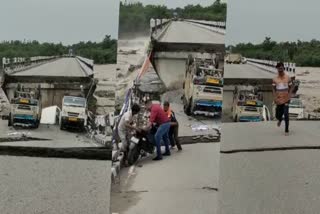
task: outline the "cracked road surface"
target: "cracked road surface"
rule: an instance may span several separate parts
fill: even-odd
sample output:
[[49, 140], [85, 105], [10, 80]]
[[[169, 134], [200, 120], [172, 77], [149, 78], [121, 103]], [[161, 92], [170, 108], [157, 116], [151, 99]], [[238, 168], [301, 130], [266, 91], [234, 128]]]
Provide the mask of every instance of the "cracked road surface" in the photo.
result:
[[[0, 200], [1, 214], [35, 214], [44, 213], [48, 214], [63, 213], [77, 214], [86, 213], [109, 214], [110, 209], [111, 165], [111, 161], [83, 160], [75, 159], [53, 158], [48, 158], [0, 155]], [[59, 127], [42, 125], [37, 129], [30, 130], [24, 129], [15, 130], [11, 127], [7, 127], [7, 121], [0, 120], [0, 138], [15, 138], [16, 136], [8, 136], [9, 133], [19, 133], [24, 132], [31, 137], [52, 139], [48, 141], [16, 141], [2, 142], [0, 146], [52, 147], [56, 148], [67, 147], [91, 147], [96, 148], [97, 145], [93, 144], [90, 140], [85, 138], [82, 134], [73, 133], [65, 131], [60, 131]]]
[[171, 157], [166, 157], [161, 161], [156, 162], [152, 161], [152, 157], [148, 157], [139, 161], [136, 166], [123, 169], [120, 176], [120, 184], [115, 184], [112, 188], [111, 201], [111, 206], [112, 212], [122, 214], [161, 214], [165, 213], [188, 214], [202, 213], [203, 214], [215, 214], [217, 207], [218, 185], [219, 149], [219, 143], [200, 144], [184, 145], [182, 152], [173, 151]]
[[[320, 207], [319, 203], [320, 197], [319, 164], [320, 166], [319, 149], [320, 143], [319, 139], [320, 135], [319, 131], [320, 123], [316, 121], [291, 121], [291, 132], [290, 136], [284, 136], [284, 132], [283, 127], [280, 128], [276, 127], [276, 122], [258, 123], [231, 123], [223, 124], [222, 133], [221, 151], [225, 151], [220, 156], [220, 165], [219, 210], [221, 214], [246, 214], [257, 213], [261, 214], [280, 213], [301, 214], [299, 213], [310, 214], [318, 213]], [[233, 149], [239, 152], [233, 153], [225, 154], [226, 151], [232, 151]], [[252, 150], [250, 152], [242, 150]]]

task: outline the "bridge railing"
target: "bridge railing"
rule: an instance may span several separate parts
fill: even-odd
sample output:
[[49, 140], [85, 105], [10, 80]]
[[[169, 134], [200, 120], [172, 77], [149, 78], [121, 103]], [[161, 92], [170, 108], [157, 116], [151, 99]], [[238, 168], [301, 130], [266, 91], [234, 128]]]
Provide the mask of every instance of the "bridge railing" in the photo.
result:
[[[251, 64], [255, 66], [270, 72], [273, 73], [277, 73], [276, 64], [278, 63], [277, 61], [265, 60], [249, 58], [247, 58], [247, 63]], [[287, 72], [291, 75], [295, 75], [296, 67], [296, 63], [288, 62], [284, 62], [284, 67], [286, 72]]]
[[153, 32], [158, 29], [160, 29], [164, 27], [166, 25], [172, 20], [170, 19], [150, 19], [150, 31]]
[[81, 67], [86, 74], [88, 76], [92, 76], [93, 74], [94, 66], [94, 62], [93, 60], [78, 56], [76, 56], [76, 58], [78, 61]]
[[186, 21], [193, 23], [198, 24], [207, 29], [218, 33], [225, 34], [226, 32], [226, 22], [212, 21], [197, 20], [187, 19]]
[[42, 63], [56, 59], [59, 56], [35, 56], [33, 57], [28, 58], [22, 57], [16, 57], [12, 58], [4, 57], [2, 59], [2, 67], [5, 73], [13, 73], [18, 72], [20, 71]]

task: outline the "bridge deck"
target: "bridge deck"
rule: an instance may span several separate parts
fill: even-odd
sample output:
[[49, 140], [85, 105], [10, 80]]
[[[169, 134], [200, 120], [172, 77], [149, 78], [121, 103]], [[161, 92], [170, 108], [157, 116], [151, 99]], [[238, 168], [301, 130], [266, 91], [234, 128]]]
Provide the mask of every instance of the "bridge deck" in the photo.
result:
[[[284, 127], [278, 128], [276, 122], [258, 123], [247, 123], [246, 125], [239, 123], [235, 123], [223, 124], [220, 161], [220, 170], [219, 205], [221, 214], [230, 213], [258, 213], [262, 214], [273, 213], [317, 213], [320, 208], [319, 199], [319, 172], [318, 168], [320, 163], [319, 152], [320, 145], [319, 140], [319, 122], [291, 121], [291, 132], [290, 136], [284, 136]], [[247, 150], [252, 152], [245, 152]]]
[[38, 66], [30, 69], [13, 74], [15, 76], [57, 76], [76, 77], [84, 77], [87, 75], [86, 74], [82, 69], [78, 61], [74, 58], [62, 58], [55, 61]]
[[200, 27], [197, 25], [191, 23], [179, 21], [173, 21], [168, 28], [166, 32], [159, 42], [169, 42], [174, 43], [172, 42], [181, 43], [198, 43], [219, 44], [224, 44], [224, 40], [225, 36], [221, 34], [216, 33], [207, 29]]
[[265, 71], [252, 65], [246, 64], [225, 64], [224, 71], [224, 78], [227, 79], [271, 79], [275, 77], [275, 74]]

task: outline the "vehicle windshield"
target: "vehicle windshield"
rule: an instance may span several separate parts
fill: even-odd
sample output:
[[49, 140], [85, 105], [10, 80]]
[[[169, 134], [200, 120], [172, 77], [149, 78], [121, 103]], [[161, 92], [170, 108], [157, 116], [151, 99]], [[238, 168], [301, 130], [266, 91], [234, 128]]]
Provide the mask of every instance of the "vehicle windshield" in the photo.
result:
[[63, 104], [65, 106], [81, 107], [86, 107], [86, 100], [85, 98], [77, 97], [64, 97]]
[[290, 102], [290, 106], [292, 107], [301, 108], [303, 107], [301, 100], [297, 99], [292, 99]]

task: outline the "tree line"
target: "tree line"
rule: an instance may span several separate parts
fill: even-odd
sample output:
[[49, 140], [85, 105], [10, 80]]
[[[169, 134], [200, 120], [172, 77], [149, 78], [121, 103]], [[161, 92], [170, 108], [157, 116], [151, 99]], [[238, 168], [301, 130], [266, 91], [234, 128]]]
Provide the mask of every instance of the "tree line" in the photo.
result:
[[93, 59], [96, 64], [107, 64], [116, 63], [117, 47], [117, 40], [110, 37], [110, 35], [106, 35], [104, 39], [100, 42], [93, 42], [89, 41], [85, 42], [80, 42], [76, 44], [70, 45], [64, 45], [61, 43], [41, 43], [35, 40], [33, 41], [17, 41], [19, 40], [11, 41], [4, 41], [0, 42], [0, 63], [2, 67], [2, 58], [5, 57], [9, 58], [20, 57], [29, 58], [35, 56], [61, 56], [69, 53], [69, 49], [73, 49], [73, 54], [87, 58]]
[[120, 2], [119, 35], [120, 37], [127, 34], [148, 33], [150, 25], [150, 19], [154, 18], [163, 19], [167, 19], [175, 17], [189, 19], [193, 19], [211, 21], [226, 21], [226, 13], [227, 7], [226, 3], [221, 3], [221, 0], [216, 0], [210, 5], [206, 7], [199, 4], [195, 5], [188, 5], [183, 8], [179, 8], [171, 9], [163, 5], [144, 5], [140, 2], [132, 3], [126, 3]]
[[264, 59], [268, 60], [279, 61], [284, 61], [293, 62], [297, 64], [297, 66], [305, 66], [316, 67], [320, 66], [320, 41], [316, 40], [306, 41], [286, 42], [277, 42], [272, 40], [271, 37], [266, 37], [264, 41], [258, 44], [246, 43], [241, 43], [234, 46], [229, 46], [227, 49], [234, 53], [239, 53], [248, 58]]

